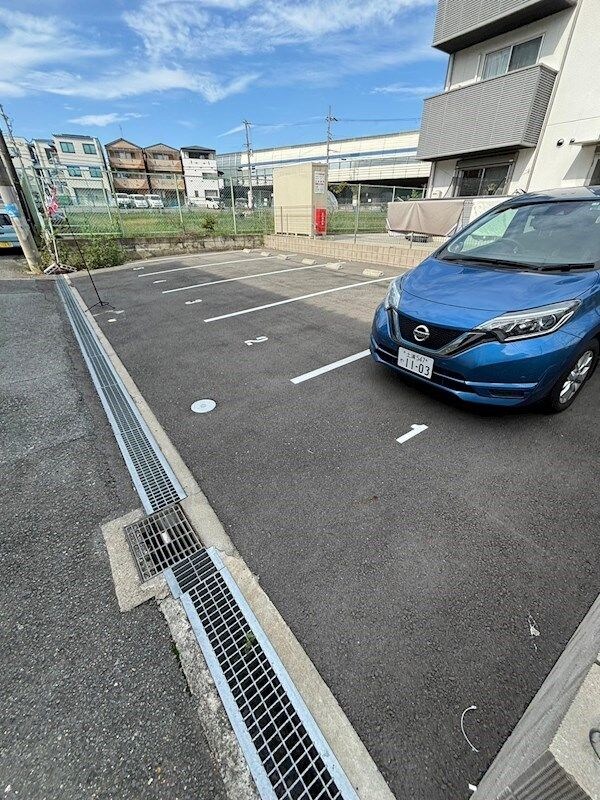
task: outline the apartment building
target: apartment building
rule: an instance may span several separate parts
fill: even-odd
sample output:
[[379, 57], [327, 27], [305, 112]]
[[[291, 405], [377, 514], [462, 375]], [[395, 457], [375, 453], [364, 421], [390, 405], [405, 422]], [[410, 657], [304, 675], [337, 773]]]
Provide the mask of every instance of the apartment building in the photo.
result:
[[75, 205], [106, 205], [111, 189], [102, 147], [98, 138], [73, 134], [53, 134], [52, 140], [34, 140], [34, 147], [40, 159], [40, 166], [58, 181], [63, 195], [63, 202], [69, 202]]
[[213, 149], [196, 146], [181, 147], [181, 160], [186, 193], [189, 205], [206, 206], [211, 202], [220, 198], [220, 182], [217, 169], [216, 153]]
[[111, 172], [115, 192], [132, 193], [148, 193], [150, 189], [146, 173], [146, 167], [143, 149], [137, 145], [123, 138], [119, 138], [105, 145], [109, 168]]
[[165, 205], [177, 205], [177, 201], [183, 202], [185, 186], [183, 176], [183, 169], [181, 159], [177, 149], [162, 143], [158, 143], [143, 149], [147, 175], [150, 189], [150, 193], [159, 195]]
[[499, 195], [549, 188], [600, 184], [600, 52], [597, 45], [600, 26], [600, 3], [596, 0], [438, 0], [433, 46], [449, 54], [445, 91], [425, 100], [417, 156], [432, 163], [427, 195], [434, 198], [458, 196]]

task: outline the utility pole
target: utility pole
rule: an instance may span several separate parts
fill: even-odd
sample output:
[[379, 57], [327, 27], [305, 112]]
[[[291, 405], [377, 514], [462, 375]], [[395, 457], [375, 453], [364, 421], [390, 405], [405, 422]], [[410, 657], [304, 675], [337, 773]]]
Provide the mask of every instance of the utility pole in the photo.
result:
[[246, 148], [249, 178], [248, 206], [251, 211], [254, 205], [253, 192], [252, 172], [251, 157], [252, 152], [251, 148], [250, 133], [250, 121], [244, 120], [243, 122], [245, 129]]
[[329, 168], [330, 154], [330, 146], [333, 139], [332, 127], [332, 123], [339, 120], [332, 115], [332, 110], [330, 105], [328, 109], [328, 114], [326, 118], [327, 125], [326, 146], [326, 162], [327, 168]]
[[23, 207], [18, 193], [9, 176], [9, 163], [14, 168], [2, 131], [0, 131], [0, 198], [3, 202], [15, 231], [24, 255], [32, 272], [38, 272], [40, 268], [40, 254], [30, 227], [24, 213]]

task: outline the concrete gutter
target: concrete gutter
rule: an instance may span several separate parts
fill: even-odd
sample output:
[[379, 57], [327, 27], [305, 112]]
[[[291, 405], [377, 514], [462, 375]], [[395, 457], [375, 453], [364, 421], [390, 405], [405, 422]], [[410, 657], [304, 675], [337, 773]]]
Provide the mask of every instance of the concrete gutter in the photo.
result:
[[[394, 797], [373, 760], [329, 688], [259, 583], [258, 579], [244, 562], [197, 482], [151, 410], [141, 393], [87, 308], [75, 287], [68, 281], [76, 299], [94, 330], [107, 355], [141, 414], [187, 495], [181, 505], [204, 545], [217, 549], [268, 637], [345, 773], [362, 800], [394, 800]], [[124, 536], [120, 539], [115, 527], [124, 523], [120, 520], [106, 526], [104, 531], [116, 583], [127, 583], [116, 590], [120, 606], [125, 609], [144, 601], [148, 594], [159, 599], [164, 597], [164, 580], [147, 592], [143, 587], [131, 588], [132, 575], [131, 564], [122, 552]], [[161, 608], [171, 608], [168, 596], [161, 600]], [[167, 619], [175, 619], [170, 611]], [[236, 800], [245, 800], [240, 794]], [[177, 631], [171, 630], [175, 639]], [[136, 584], [140, 583], [136, 573]]]

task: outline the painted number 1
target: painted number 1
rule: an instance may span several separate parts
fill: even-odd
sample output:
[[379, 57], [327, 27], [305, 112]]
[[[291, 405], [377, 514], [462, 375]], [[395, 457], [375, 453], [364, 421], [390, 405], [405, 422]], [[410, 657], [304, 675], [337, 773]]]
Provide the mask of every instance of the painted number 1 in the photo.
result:
[[258, 338], [246, 340], [245, 343], [248, 347], [254, 344], [263, 342], [268, 340], [268, 337], [264, 336], [259, 336]]

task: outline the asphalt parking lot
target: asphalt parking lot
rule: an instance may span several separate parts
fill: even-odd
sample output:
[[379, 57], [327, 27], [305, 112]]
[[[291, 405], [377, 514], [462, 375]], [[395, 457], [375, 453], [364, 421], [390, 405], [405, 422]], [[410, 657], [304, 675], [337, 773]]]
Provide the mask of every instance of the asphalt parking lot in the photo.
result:
[[[379, 281], [361, 274], [368, 265], [347, 264], [340, 270], [238, 252], [159, 260], [94, 275], [101, 294], [113, 307], [95, 317], [208, 497], [235, 544], [331, 688], [397, 796], [433, 800], [466, 797], [494, 757], [598, 593], [597, 531], [600, 525], [600, 506], [596, 501], [600, 372], [570, 410], [555, 417], [540, 412], [496, 413], [476, 411], [413, 384], [364, 357], [298, 382], [292, 380], [367, 349], [371, 317], [394, 272]], [[195, 415], [189, 407], [202, 397], [217, 401], [215, 411]], [[87, 276], [80, 274], [73, 281], [88, 303], [95, 301]], [[429, 427], [401, 445], [396, 441], [416, 424]], [[461, 733], [461, 713], [474, 704], [463, 720], [471, 747]]]

